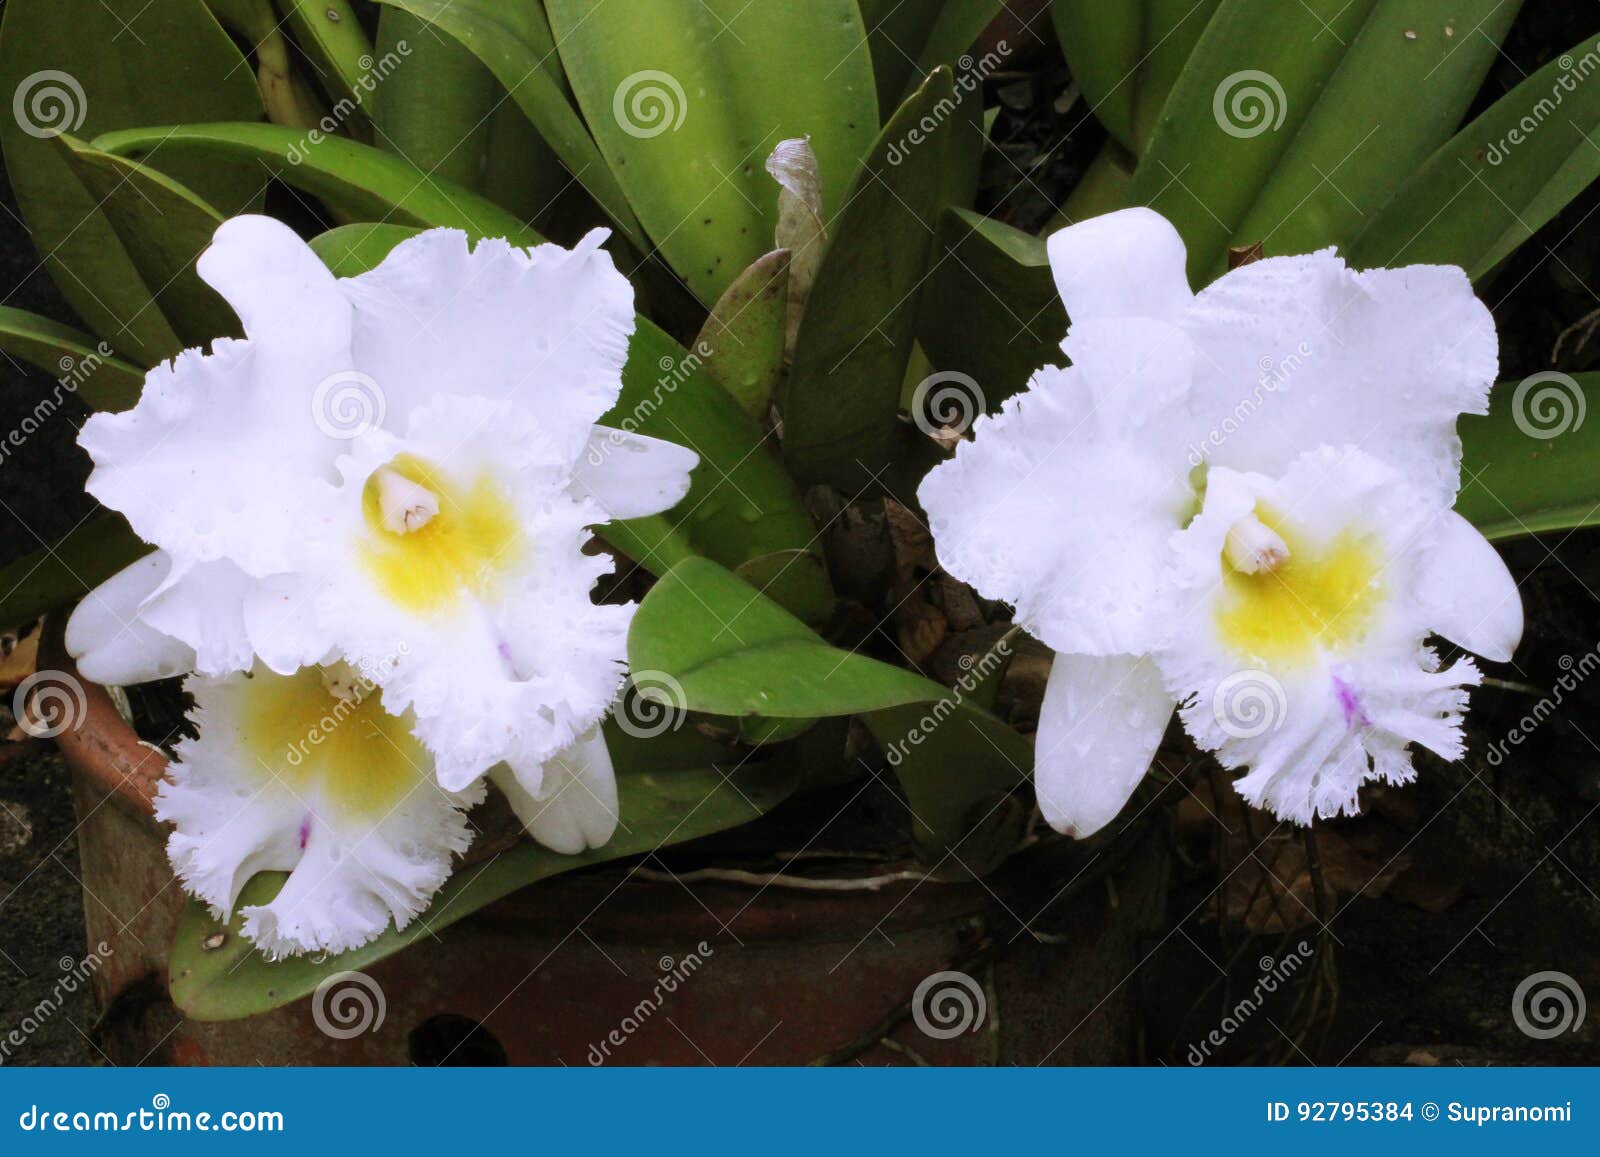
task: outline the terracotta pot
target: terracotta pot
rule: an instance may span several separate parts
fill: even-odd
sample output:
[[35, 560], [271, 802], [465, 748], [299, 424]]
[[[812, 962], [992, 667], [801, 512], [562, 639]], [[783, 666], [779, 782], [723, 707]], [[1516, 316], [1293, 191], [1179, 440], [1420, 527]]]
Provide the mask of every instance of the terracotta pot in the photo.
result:
[[[57, 739], [73, 777], [89, 944], [105, 941], [114, 950], [94, 979], [105, 1013], [98, 1045], [117, 1064], [396, 1064], [419, 1063], [606, 1064], [803, 1063], [826, 1056], [869, 1063], [1117, 1063], [1135, 1060], [1138, 983], [1131, 980], [1165, 895], [1165, 842], [1152, 832], [1101, 851], [1060, 842], [1024, 854], [982, 883], [897, 883], [875, 891], [805, 892], [718, 882], [642, 880], [624, 866], [604, 866], [533, 885], [366, 970], [383, 994], [384, 1019], [355, 1037], [329, 1036], [311, 998], [249, 1020], [205, 1024], [184, 1019], [166, 998], [167, 954], [187, 899], [172, 878], [150, 800], [166, 759], [134, 736], [103, 689], [86, 684], [83, 716]], [[962, 996], [942, 982], [926, 990], [927, 1015], [909, 1016], [913, 994], [928, 977], [952, 970], [971, 975], [972, 1031], [944, 1035], [963, 1015]], [[55, 628], [42, 641], [41, 668], [74, 672]], [[1092, 885], [1065, 887], [1091, 859], [1112, 872], [1083, 871]]]

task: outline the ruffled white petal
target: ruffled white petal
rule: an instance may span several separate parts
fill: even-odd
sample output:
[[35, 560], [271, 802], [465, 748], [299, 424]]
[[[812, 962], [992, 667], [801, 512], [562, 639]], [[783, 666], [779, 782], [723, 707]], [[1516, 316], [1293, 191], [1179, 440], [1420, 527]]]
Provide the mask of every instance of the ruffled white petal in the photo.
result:
[[1309, 255], [1266, 259], [1232, 271], [1201, 292], [1179, 323], [1191, 336], [1199, 356], [1191, 405], [1198, 461], [1278, 475], [1296, 456], [1322, 445], [1354, 445], [1391, 462], [1405, 464], [1408, 476], [1448, 506], [1459, 486], [1458, 414], [1486, 412], [1488, 392], [1497, 372], [1497, 343], [1492, 319], [1460, 269], [1423, 266], [1355, 273], [1330, 250]]
[[1054, 829], [1081, 839], [1095, 833], [1115, 818], [1147, 772], [1173, 712], [1174, 703], [1155, 664], [1148, 658], [1124, 655], [1100, 656], [1058, 654], [1052, 667], [1041, 708], [1035, 748], [1035, 784], [1041, 812]]
[[[433, 752], [440, 783], [457, 790], [502, 762], [525, 768], [544, 764], [588, 732], [605, 714], [623, 680], [627, 630], [634, 607], [593, 604], [589, 593], [614, 564], [603, 554], [585, 554], [591, 527], [607, 517], [595, 502], [572, 497], [569, 473], [552, 448], [544, 424], [512, 405], [475, 398], [443, 397], [414, 413], [407, 439], [361, 439], [340, 466], [346, 478], [319, 614], [333, 629], [341, 654], [379, 680], [388, 709], [415, 713], [417, 734]], [[502, 512], [516, 527], [515, 537], [481, 558], [452, 560], [438, 571], [426, 606], [409, 603], [384, 585], [362, 558], [382, 536], [364, 523], [360, 498], [367, 477], [399, 453], [433, 464], [440, 482], [459, 494], [486, 479]], [[447, 503], [436, 521], [444, 528], [458, 513]]]
[[670, 509], [685, 497], [690, 487], [690, 473], [699, 463], [698, 453], [672, 442], [598, 425], [590, 433], [586, 451], [574, 466], [572, 487], [575, 497], [591, 499], [599, 504], [611, 519], [626, 519], [650, 516]]
[[244, 909], [243, 934], [271, 958], [307, 952], [339, 952], [363, 945], [391, 925], [404, 928], [450, 874], [453, 855], [466, 849], [472, 835], [464, 810], [481, 798], [481, 790], [452, 796], [438, 788], [422, 748], [408, 740], [402, 721], [384, 718], [373, 697], [352, 704], [331, 694], [314, 668], [285, 679], [258, 668], [253, 676], [190, 679], [199, 739], [184, 741], [156, 800], [158, 817], [174, 825], [168, 853], [185, 886], [225, 918], [233, 912], [244, 884], [258, 871], [287, 871], [288, 879], [272, 902]]
[[1497, 662], [1508, 662], [1521, 638], [1525, 620], [1519, 589], [1500, 555], [1477, 529], [1453, 511], [1440, 516], [1425, 566], [1418, 580], [1418, 597], [1432, 630], [1467, 650]]
[[1056, 232], [1047, 240], [1047, 251], [1058, 291], [1074, 324], [1094, 318], [1134, 317], [1172, 320], [1187, 307], [1193, 296], [1187, 283], [1185, 246], [1176, 230], [1163, 216], [1147, 208], [1134, 207], [1091, 218]]
[[545, 433], [570, 465], [585, 451], [592, 425], [616, 402], [634, 320], [632, 288], [603, 249], [604, 230], [593, 231], [571, 250], [551, 244], [520, 250], [501, 240], [483, 240], [471, 249], [464, 232], [436, 228], [400, 243], [376, 269], [341, 283], [356, 308], [354, 363], [376, 382], [386, 401], [390, 429], [405, 430], [414, 410], [440, 394], [466, 394], [519, 403], [538, 414]]
[[[1182, 702], [1181, 715], [1190, 734], [1228, 769], [1249, 769], [1237, 786], [1246, 799], [1296, 823], [1358, 811], [1360, 785], [1371, 779], [1403, 784], [1414, 776], [1408, 746], [1416, 743], [1449, 760], [1461, 756], [1466, 689], [1480, 680], [1470, 660], [1440, 671], [1436, 655], [1423, 644], [1433, 625], [1419, 594], [1439, 539], [1453, 514], [1437, 507], [1428, 488], [1413, 486], [1398, 471], [1353, 447], [1320, 449], [1297, 460], [1280, 479], [1211, 469], [1205, 510], [1175, 541], [1175, 573], [1187, 597], [1183, 631], [1158, 656], [1167, 687]], [[1227, 578], [1222, 548], [1230, 526], [1245, 513], [1271, 517], [1292, 546], [1284, 567], [1241, 583]]]
[[1158, 646], [1170, 615], [1163, 575], [1170, 536], [1183, 525], [1195, 502], [1186, 467], [1175, 453], [1163, 461], [1140, 439], [1111, 441], [1101, 436], [1089, 388], [1078, 370], [1043, 369], [1026, 392], [1007, 400], [999, 414], [977, 419], [973, 441], [959, 444], [954, 458], [928, 473], [917, 495], [929, 517], [941, 566], [985, 595], [1014, 603], [1018, 622], [1056, 650], [1094, 654], [1139, 654]]
[[543, 765], [514, 767], [502, 764], [490, 774], [531, 836], [540, 843], [563, 854], [577, 854], [609, 842], [620, 820], [617, 790], [610, 754], [600, 728], [596, 727]]

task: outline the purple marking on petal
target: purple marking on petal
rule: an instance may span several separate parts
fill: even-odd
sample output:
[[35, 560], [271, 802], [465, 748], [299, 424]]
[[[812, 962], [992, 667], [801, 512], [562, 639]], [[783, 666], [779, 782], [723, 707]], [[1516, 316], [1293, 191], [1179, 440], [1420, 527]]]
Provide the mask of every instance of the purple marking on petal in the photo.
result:
[[497, 646], [497, 651], [501, 658], [509, 663], [513, 660], [509, 643], [505, 641], [500, 641]]
[[298, 841], [300, 850], [304, 851], [307, 845], [311, 828], [311, 818], [308, 814], [302, 821], [299, 828], [298, 837]]
[[1372, 722], [1363, 709], [1358, 695], [1354, 687], [1338, 675], [1334, 673], [1331, 677], [1348, 728], [1370, 727]]

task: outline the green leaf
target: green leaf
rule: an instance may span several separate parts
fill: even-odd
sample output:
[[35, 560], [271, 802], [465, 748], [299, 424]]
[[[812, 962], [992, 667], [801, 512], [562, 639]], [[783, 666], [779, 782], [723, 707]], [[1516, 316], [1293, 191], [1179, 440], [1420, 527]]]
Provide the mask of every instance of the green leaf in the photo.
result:
[[[649, 320], [640, 317], [630, 344], [619, 402], [602, 420], [603, 424], [673, 441], [700, 454], [687, 497], [673, 510], [660, 515], [608, 524], [600, 532], [613, 546], [653, 572], [660, 573], [685, 557], [702, 553], [731, 568], [781, 551], [810, 555], [811, 562], [785, 566], [781, 597], [798, 611], [811, 617], [832, 606], [832, 593], [815, 550], [816, 535], [792, 481], [763, 445], [768, 436], [707, 373], [700, 352], [686, 351]], [[311, 246], [339, 276], [352, 276], [378, 265], [392, 247], [415, 231], [394, 225], [353, 225], [332, 230], [313, 241]]]
[[90, 406], [97, 409], [118, 410], [128, 408], [137, 401], [144, 377], [143, 370], [109, 353], [109, 346], [76, 329], [20, 309], [0, 306], [0, 348], [31, 363], [55, 377], [62, 386], [81, 397]]
[[95, 150], [68, 134], [56, 140], [80, 180], [95, 196], [145, 284], [152, 287], [157, 305], [186, 346], [201, 346], [220, 336], [242, 336], [240, 325], [228, 304], [199, 278], [194, 265], [224, 220], [220, 213], [176, 181], [134, 161]]
[[646, 243], [639, 221], [594, 139], [570, 101], [555, 44], [543, 7], [537, 0], [381, 0], [433, 23], [468, 48], [498, 79], [568, 169], [630, 241], [642, 248]]
[[1443, 20], [1430, 0], [1385, 0], [1376, 5], [1249, 210], [1232, 235], [1234, 246], [1263, 242], [1267, 255], [1303, 253], [1349, 241], [1459, 126], [1520, 7], [1520, 0], [1456, 0]]
[[[200, 0], [173, 0], [153, 5], [137, 0], [9, 0], [0, 32], [0, 89], [30, 116], [0, 118], [0, 145], [20, 210], [48, 271], [77, 315], [125, 356], [145, 366], [177, 352], [183, 344], [152, 301], [153, 286], [143, 281], [93, 197], [63, 160], [49, 137], [62, 129], [84, 136], [131, 125], [206, 119], [250, 120], [261, 117], [262, 107], [255, 79], [240, 52]], [[190, 169], [175, 158], [159, 157], [160, 167], [227, 213], [258, 203], [266, 180], [258, 170], [203, 165]]]
[[[1202, 286], [1223, 270], [1226, 246], [1317, 103], [1317, 99], [1377, 0], [1310, 0], [1286, 4], [1278, 0], [1223, 0], [1174, 84], [1129, 190], [1130, 203], [1151, 205], [1170, 219], [1188, 246], [1188, 268], [1192, 284]], [[1326, 159], [1325, 170], [1335, 167], [1343, 158]]]
[[960, 58], [1004, 8], [1003, 0], [862, 0], [861, 13], [867, 32], [882, 117], [887, 120], [927, 73], [941, 65], [958, 68], [976, 85], [993, 72], [1017, 45], [995, 52], [996, 59], [971, 61], [960, 67]]
[[[989, 805], [1024, 779], [1032, 761], [1029, 741], [958, 693], [909, 671], [829, 645], [798, 619], [722, 568], [704, 559], [688, 559], [667, 572], [641, 603], [628, 636], [631, 669], [665, 672], [680, 683], [687, 709], [736, 718], [807, 719], [861, 714], [890, 755], [913, 810], [918, 846], [937, 860], [963, 844], [978, 805]], [[972, 863], [981, 858], [957, 853], [957, 859]]]
[[430, 22], [399, 7], [386, 7], [380, 12], [375, 53], [405, 54], [404, 66], [396, 68], [375, 92], [373, 103], [374, 145], [400, 156], [431, 177], [480, 194], [484, 188], [490, 119], [500, 89], [494, 77], [468, 48], [430, 26]]
[[1061, 343], [1068, 322], [1050, 271], [1044, 240], [964, 209], [950, 209], [942, 216], [933, 269], [922, 297], [918, 329], [919, 340], [933, 365], [942, 371], [964, 374], [975, 382], [985, 408], [991, 409], [1024, 387], [1033, 373], [1044, 365], [1062, 363]]
[[348, 0], [277, 0], [295, 40], [311, 62], [321, 84], [332, 100], [331, 114], [341, 126], [363, 138], [370, 137], [370, 119], [363, 107], [371, 89], [394, 71], [403, 57], [374, 60], [373, 47]]
[[1593, 37], [1587, 39], [1528, 77], [1429, 157], [1354, 240], [1348, 251], [1352, 264], [1366, 267], [1421, 263], [1459, 264], [1476, 280], [1484, 277], [1600, 175], [1600, 89], [1591, 76], [1574, 71], [1573, 56], [1594, 66]]
[[779, 249], [763, 256], [741, 273], [714, 306], [692, 347], [703, 356], [707, 371], [757, 424], [766, 422], [782, 372], [789, 289], [789, 250]]
[[40, 543], [42, 547], [0, 569], [0, 624], [15, 625], [28, 622], [81, 596], [153, 549], [136, 536], [120, 515], [101, 515], [80, 525], [55, 546]]
[[850, 495], [873, 483], [903, 488], [903, 481], [889, 476], [914, 452], [915, 433], [899, 420], [901, 386], [915, 336], [918, 300], [925, 278], [950, 163], [965, 143], [956, 137], [962, 121], [950, 112], [954, 91], [949, 70], [940, 69], [903, 105], [882, 132], [832, 228], [833, 238], [813, 286], [797, 340], [793, 366], [782, 393], [785, 458], [801, 483], [826, 483]]
[[423, 227], [444, 226], [463, 228], [477, 236], [505, 237], [518, 244], [537, 244], [541, 239], [518, 218], [483, 198], [427, 176], [401, 158], [348, 139], [318, 134], [316, 139], [282, 126], [262, 124], [200, 124], [169, 127], [144, 127], [107, 134], [91, 142], [97, 150], [140, 160], [153, 151], [216, 164], [248, 164], [359, 219], [387, 220]]
[[1054, 24], [1073, 77], [1092, 111], [1123, 148], [1138, 155], [1147, 145], [1173, 84], [1221, 0], [1054, 0], [1051, 8]]
[[1600, 408], [1600, 373], [1566, 375], [1552, 370], [1515, 382], [1501, 382], [1492, 391], [1489, 415], [1462, 417], [1459, 426], [1463, 442], [1463, 485], [1455, 509], [1492, 540], [1600, 524], [1600, 424], [1590, 412], [1592, 402]]
[[[648, 756], [625, 767], [621, 751], [614, 751], [622, 822], [608, 845], [574, 856], [561, 855], [526, 840], [485, 862], [461, 866], [440, 890], [429, 907], [402, 931], [390, 929], [363, 947], [334, 956], [298, 956], [270, 963], [240, 936], [241, 917], [225, 925], [214, 920], [202, 904], [191, 902], [176, 931], [169, 966], [171, 999], [184, 1014], [199, 1021], [232, 1020], [265, 1012], [310, 994], [323, 979], [337, 972], [364, 968], [438, 932], [489, 903], [531, 883], [591, 865], [646, 853], [750, 822], [786, 799], [798, 780], [793, 768], [753, 765], [725, 774], [716, 768], [678, 769], [652, 764]], [[259, 873], [245, 885], [238, 907], [267, 903], [282, 887], [283, 873]], [[226, 936], [219, 949], [205, 949], [219, 932]]]
[[547, 7], [562, 59], [588, 124], [645, 228], [669, 263], [703, 302], [714, 303], [735, 276], [773, 246], [777, 189], [763, 171], [763, 161], [779, 141], [810, 134], [829, 212], [844, 204], [843, 197], [878, 127], [877, 105], [865, 32], [854, 0], [814, 0], [801, 6], [788, 0], [632, 0], [624, 6], [604, 0], [548, 0]]

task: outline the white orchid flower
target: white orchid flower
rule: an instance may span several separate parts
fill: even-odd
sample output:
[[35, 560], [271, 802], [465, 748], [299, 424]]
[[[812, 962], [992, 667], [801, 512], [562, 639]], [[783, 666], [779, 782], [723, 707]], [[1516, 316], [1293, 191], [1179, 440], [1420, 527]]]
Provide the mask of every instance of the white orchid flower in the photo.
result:
[[270, 958], [309, 952], [340, 952], [360, 946], [393, 924], [403, 929], [452, 872], [452, 857], [468, 848], [472, 832], [464, 812], [484, 796], [481, 783], [457, 794], [439, 788], [427, 750], [410, 734], [407, 719], [383, 711], [371, 681], [344, 663], [281, 677], [260, 666], [251, 674], [188, 678], [199, 739], [182, 741], [155, 802], [158, 817], [174, 825], [168, 853], [182, 883], [223, 919], [230, 917], [246, 882], [259, 871], [287, 871], [289, 877], [271, 903], [243, 908], [242, 933]]
[[925, 480], [920, 490], [943, 566], [987, 596], [1013, 602], [1018, 622], [1057, 651], [1036, 736], [1036, 783], [1042, 812], [1057, 830], [1084, 837], [1113, 820], [1146, 772], [1176, 706], [1193, 737], [1230, 769], [1250, 769], [1236, 785], [1246, 799], [1296, 823], [1356, 811], [1362, 782], [1411, 780], [1411, 744], [1459, 758], [1466, 691], [1480, 676], [1467, 658], [1443, 670], [1425, 640], [1434, 633], [1491, 660], [1508, 660], [1521, 635], [1522, 609], [1515, 583], [1493, 547], [1452, 509], [1459, 484], [1458, 414], [1485, 412], [1498, 361], [1493, 319], [1454, 266], [1353, 272], [1331, 251], [1245, 264], [1195, 295], [1186, 283], [1184, 246], [1173, 227], [1150, 209], [1128, 209], [1066, 228], [1048, 240], [1051, 267], [1072, 323], [1063, 347], [1071, 368], [1045, 367]]
[[632, 291], [592, 234], [571, 251], [549, 244], [526, 250], [438, 228], [403, 242], [372, 272], [338, 280], [289, 228], [267, 217], [239, 217], [222, 225], [197, 270], [237, 311], [248, 337], [185, 353], [152, 371], [133, 410], [90, 418], [80, 439], [96, 463], [87, 488], [159, 549], [91, 593], [68, 624], [67, 643], [85, 677], [118, 685], [192, 670], [213, 678], [262, 666], [285, 676], [307, 665], [347, 661], [375, 673], [387, 711], [408, 716], [446, 792], [461, 792], [491, 769], [536, 837], [565, 853], [606, 842], [617, 822], [614, 781], [598, 725], [621, 684], [630, 607], [594, 605], [589, 594], [611, 563], [585, 551], [593, 524], [665, 511], [685, 495], [697, 456], [682, 447], [595, 424], [617, 400], [633, 319]]

